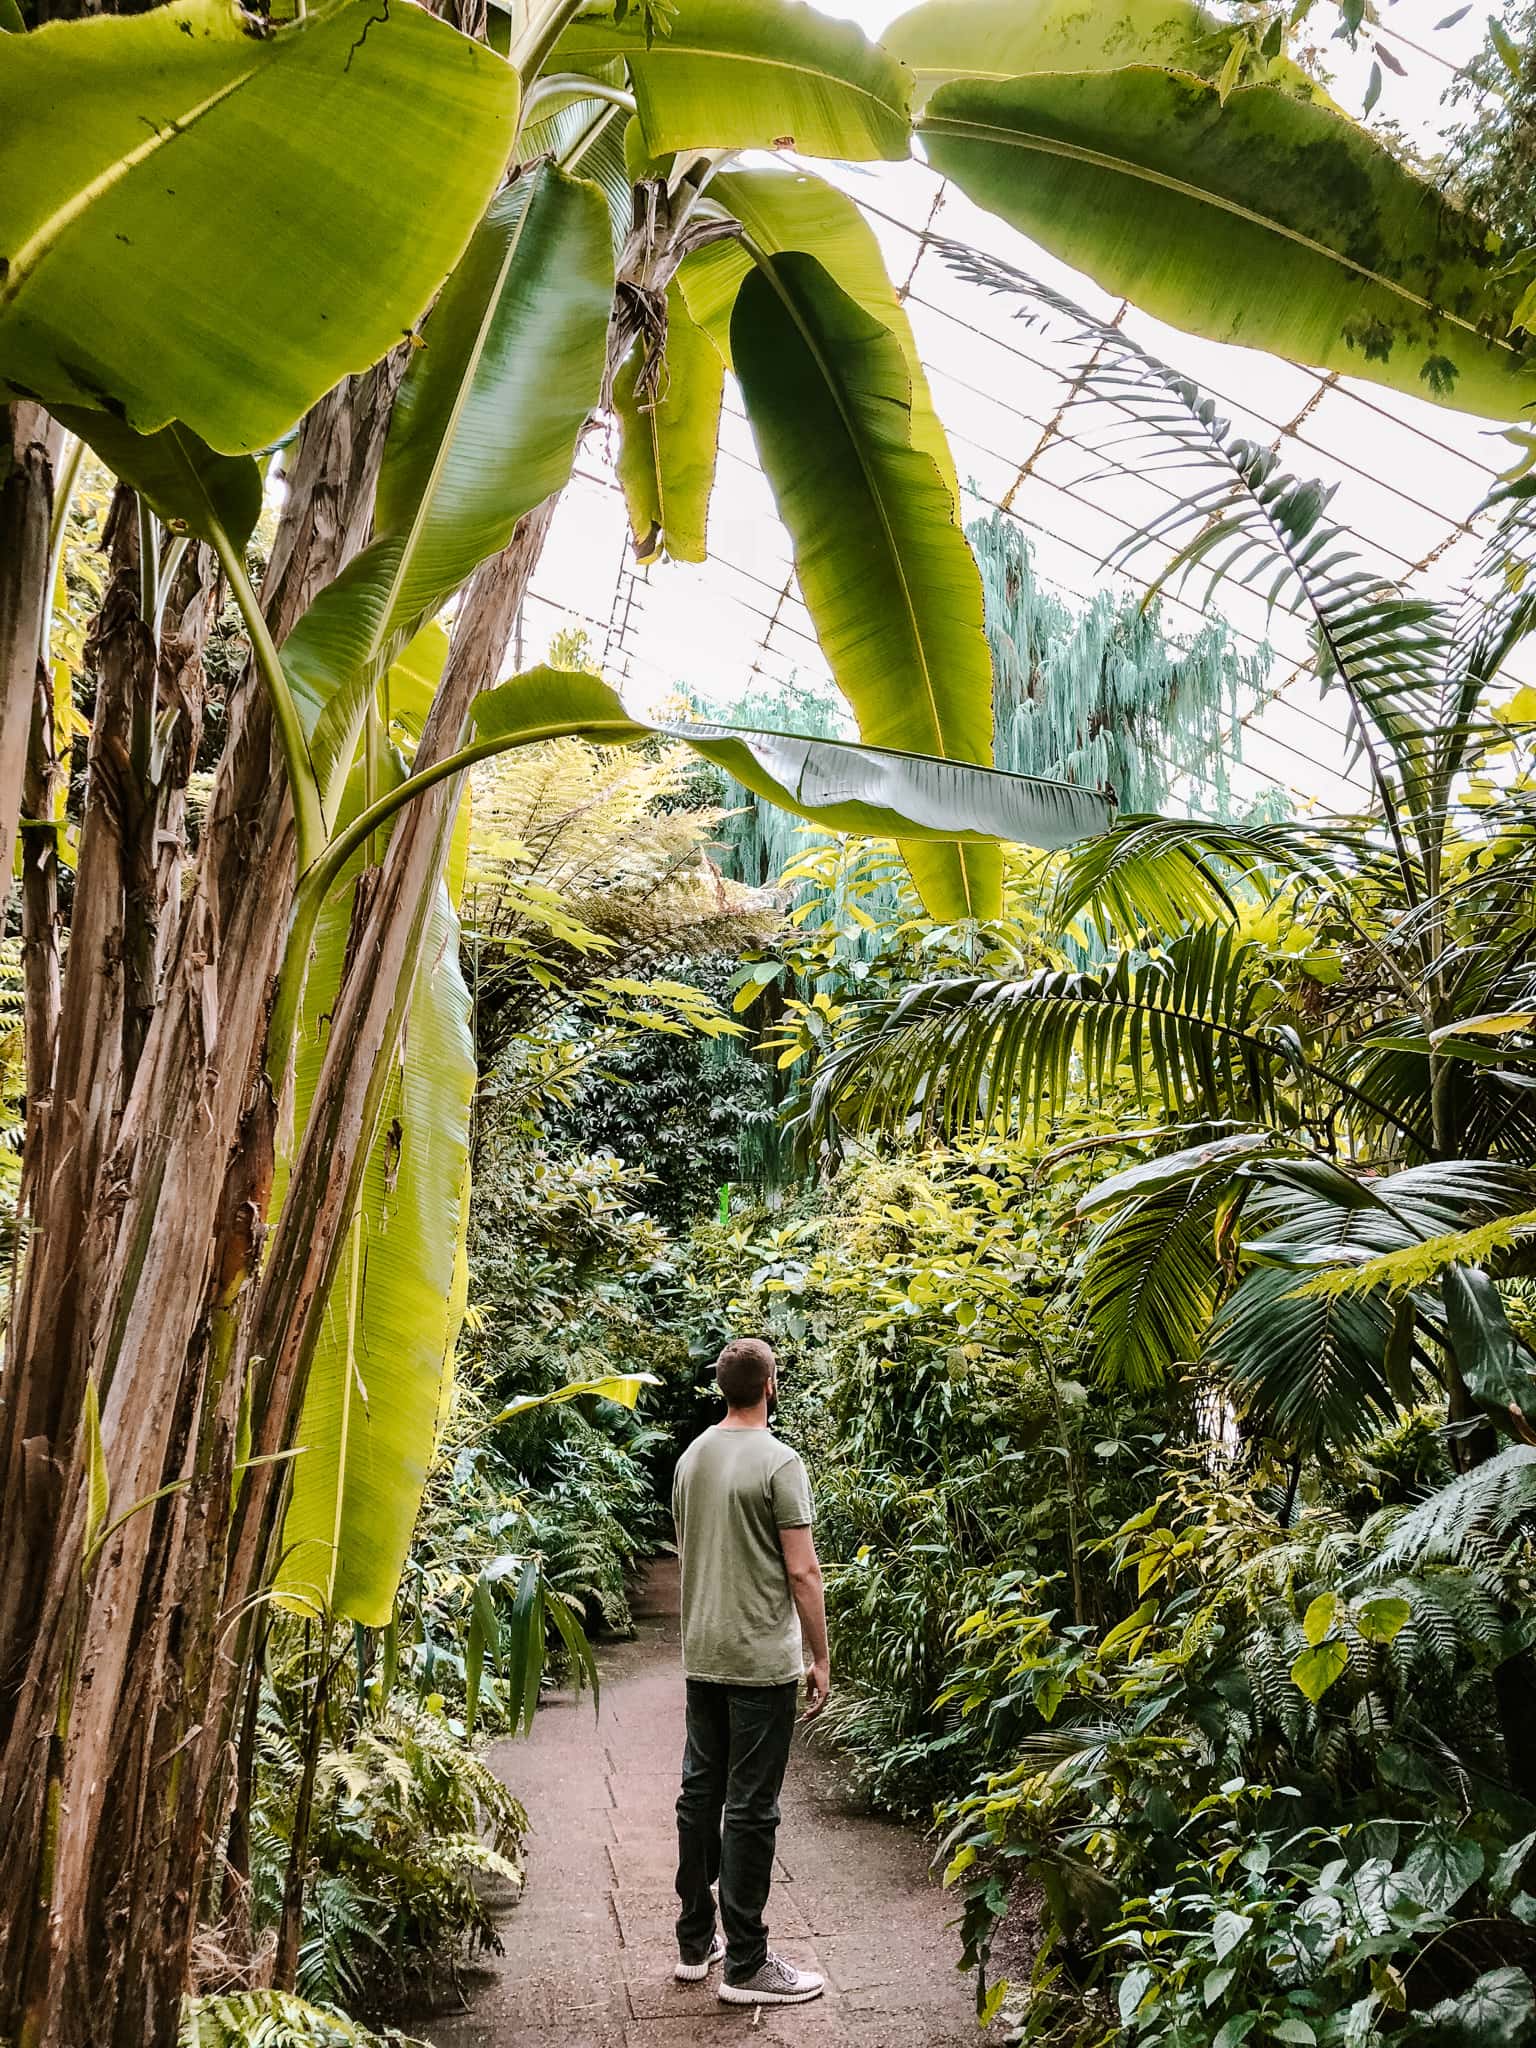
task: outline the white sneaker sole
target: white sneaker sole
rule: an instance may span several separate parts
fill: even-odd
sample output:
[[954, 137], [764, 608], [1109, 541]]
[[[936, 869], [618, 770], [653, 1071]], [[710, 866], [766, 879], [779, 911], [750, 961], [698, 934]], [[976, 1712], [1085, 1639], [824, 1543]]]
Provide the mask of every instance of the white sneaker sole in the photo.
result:
[[679, 1960], [675, 1967], [674, 1976], [676, 1981], [690, 1983], [703, 1981], [712, 1969], [725, 1960], [724, 1946], [713, 1948], [708, 1958], [702, 1963], [692, 1964]]
[[717, 1996], [721, 2002], [745, 2005], [784, 2005], [810, 2002], [823, 1994], [824, 1984], [818, 1981], [812, 1988], [783, 1992], [770, 1991], [722, 1983], [718, 1988]]

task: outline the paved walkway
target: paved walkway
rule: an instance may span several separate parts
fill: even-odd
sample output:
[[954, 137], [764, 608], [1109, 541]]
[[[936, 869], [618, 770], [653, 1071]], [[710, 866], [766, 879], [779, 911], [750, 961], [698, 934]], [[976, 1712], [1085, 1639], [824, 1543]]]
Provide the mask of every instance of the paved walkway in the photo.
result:
[[468, 1983], [469, 2010], [411, 2024], [438, 2048], [696, 2048], [729, 2042], [804, 2043], [806, 2048], [956, 2048], [977, 2043], [971, 1980], [955, 1970], [954, 1903], [929, 1880], [925, 1847], [907, 1830], [849, 1811], [822, 1748], [797, 1745], [785, 1789], [777, 1873], [767, 1915], [778, 1952], [827, 1976], [827, 1994], [808, 2006], [762, 2011], [722, 2006], [709, 1983], [682, 1987], [674, 1983], [674, 1820], [683, 1724], [675, 1564], [656, 1565], [637, 1606], [638, 1637], [605, 1653], [601, 1714], [595, 1721], [590, 1700], [558, 1695], [541, 1708], [530, 1738], [498, 1746], [492, 1761], [529, 1809], [527, 1892], [502, 1925], [506, 1953]]

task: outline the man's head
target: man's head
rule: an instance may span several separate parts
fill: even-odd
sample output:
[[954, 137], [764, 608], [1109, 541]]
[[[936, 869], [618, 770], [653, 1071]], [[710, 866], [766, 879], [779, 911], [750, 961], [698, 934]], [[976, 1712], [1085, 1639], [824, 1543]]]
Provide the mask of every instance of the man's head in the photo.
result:
[[745, 1337], [731, 1340], [723, 1348], [716, 1362], [717, 1385], [731, 1410], [754, 1409], [767, 1395], [771, 1408], [777, 1372], [777, 1362], [771, 1346], [759, 1338]]

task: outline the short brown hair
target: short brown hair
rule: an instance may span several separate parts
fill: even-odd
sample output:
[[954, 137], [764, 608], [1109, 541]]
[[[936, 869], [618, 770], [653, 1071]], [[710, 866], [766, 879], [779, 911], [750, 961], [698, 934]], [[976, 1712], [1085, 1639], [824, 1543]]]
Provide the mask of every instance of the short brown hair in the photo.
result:
[[776, 1372], [776, 1357], [770, 1345], [759, 1338], [745, 1337], [730, 1340], [722, 1349], [716, 1362], [717, 1383], [729, 1407], [734, 1409], [756, 1406]]

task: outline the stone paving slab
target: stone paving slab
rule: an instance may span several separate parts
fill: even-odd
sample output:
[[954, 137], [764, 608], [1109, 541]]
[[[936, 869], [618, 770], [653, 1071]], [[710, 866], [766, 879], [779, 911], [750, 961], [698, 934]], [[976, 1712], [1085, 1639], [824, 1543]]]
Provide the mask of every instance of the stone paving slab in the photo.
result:
[[529, 1810], [526, 1892], [500, 1924], [505, 1948], [468, 1986], [468, 2009], [406, 2023], [435, 2048], [840, 2048], [976, 2048], [972, 1983], [955, 1970], [954, 1904], [931, 1881], [926, 1848], [912, 1833], [851, 1808], [825, 1745], [797, 1743], [786, 1785], [775, 1884], [767, 1915], [777, 1951], [827, 1975], [827, 1995], [806, 2006], [755, 2011], [720, 2004], [714, 1978], [682, 1987], [674, 1980], [674, 1816], [683, 1729], [675, 1560], [654, 1566], [635, 1603], [637, 1638], [604, 1651], [600, 1716], [588, 1698], [558, 1696], [541, 1707], [529, 1738], [494, 1746], [492, 1764]]

